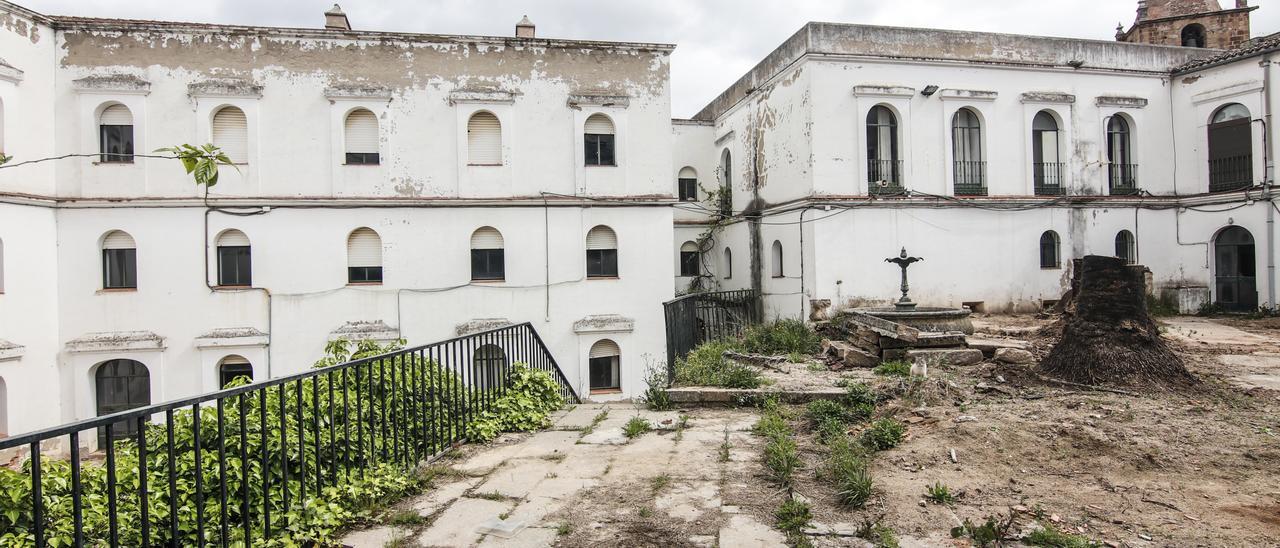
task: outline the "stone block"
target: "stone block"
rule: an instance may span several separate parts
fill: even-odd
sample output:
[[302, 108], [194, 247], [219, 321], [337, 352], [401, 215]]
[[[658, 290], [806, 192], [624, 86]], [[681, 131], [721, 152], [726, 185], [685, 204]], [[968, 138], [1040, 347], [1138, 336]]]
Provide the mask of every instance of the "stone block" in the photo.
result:
[[848, 367], [874, 367], [879, 361], [878, 356], [874, 353], [868, 351], [857, 347], [847, 342], [839, 341], [830, 341], [828, 350], [828, 354], [834, 357]]
[[1011, 364], [1029, 364], [1035, 362], [1035, 356], [1030, 352], [1025, 350], [1014, 348], [999, 348], [994, 353], [994, 358], [998, 361]]
[[930, 349], [910, 350], [906, 352], [906, 358], [911, 361], [922, 359], [931, 365], [946, 365], [955, 366], [976, 364], [982, 361], [984, 357], [982, 351], [974, 348], [960, 348], [958, 349]]
[[887, 338], [881, 341], [881, 346], [886, 349], [907, 348], [935, 348], [964, 347], [966, 343], [966, 335], [962, 332], [922, 332], [915, 342], [910, 342]]

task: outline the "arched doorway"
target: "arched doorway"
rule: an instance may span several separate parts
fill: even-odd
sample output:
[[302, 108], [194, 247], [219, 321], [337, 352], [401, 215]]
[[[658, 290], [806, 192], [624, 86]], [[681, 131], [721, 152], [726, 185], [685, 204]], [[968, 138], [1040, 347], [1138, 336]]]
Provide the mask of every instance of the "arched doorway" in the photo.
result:
[[1258, 305], [1258, 297], [1256, 287], [1256, 266], [1254, 240], [1248, 230], [1238, 226], [1231, 226], [1219, 232], [1214, 239], [1215, 275], [1215, 304], [1226, 310], [1246, 312], [1255, 310]]
[[[149, 405], [151, 401], [149, 372], [145, 365], [137, 361], [125, 359], [116, 359], [102, 363], [95, 372], [96, 414], [101, 416]], [[137, 433], [137, 420], [118, 421], [112, 425], [112, 437], [117, 440], [126, 438]], [[102, 426], [98, 433], [99, 447], [107, 445], [106, 428]]]

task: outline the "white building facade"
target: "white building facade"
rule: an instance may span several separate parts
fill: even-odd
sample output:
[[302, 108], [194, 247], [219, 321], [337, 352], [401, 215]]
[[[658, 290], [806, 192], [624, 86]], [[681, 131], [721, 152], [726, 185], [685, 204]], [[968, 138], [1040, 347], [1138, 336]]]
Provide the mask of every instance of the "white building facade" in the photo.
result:
[[[506, 324], [532, 322], [578, 393], [597, 399], [628, 398], [642, 390], [647, 353], [660, 360], [664, 347], [661, 302], [672, 297], [670, 265], [662, 261], [669, 239], [653, 237], [654, 227], [671, 227], [669, 45], [536, 39], [530, 26], [517, 37], [442, 36], [351, 31], [344, 15], [331, 13], [326, 29], [291, 29], [49, 17], [0, 1], [1, 150], [13, 160], [0, 171], [0, 431], [15, 433], [105, 413], [104, 401], [159, 402], [219, 389], [224, 375], [247, 371], [259, 379], [306, 370], [339, 336], [424, 344]], [[152, 157], [157, 147], [213, 142], [226, 151], [239, 169], [222, 168], [218, 185], [200, 190], [175, 160]], [[23, 161], [70, 154], [79, 156], [24, 165]], [[112, 381], [129, 393], [103, 394]]]
[[733, 198], [729, 215], [710, 214], [708, 204], [677, 205], [674, 250], [677, 292], [696, 286], [760, 290], [769, 316], [806, 317], [816, 308], [886, 304], [899, 296], [900, 269], [883, 261], [904, 249], [926, 260], [910, 268], [911, 295], [918, 304], [967, 307], [990, 312], [1030, 312], [1053, 305], [1069, 287], [1072, 260], [1091, 254], [1122, 256], [1151, 270], [1153, 294], [1171, 299], [1186, 313], [1209, 305], [1228, 310], [1250, 310], [1275, 304], [1273, 162], [1277, 150], [1267, 128], [1278, 93], [1270, 74], [1278, 44], [1264, 40], [1237, 51], [983, 33], [812, 23], [804, 27], [691, 120], [675, 126], [676, 148], [706, 151], [697, 159], [674, 158], [676, 172], [688, 162], [711, 188], [728, 186]]

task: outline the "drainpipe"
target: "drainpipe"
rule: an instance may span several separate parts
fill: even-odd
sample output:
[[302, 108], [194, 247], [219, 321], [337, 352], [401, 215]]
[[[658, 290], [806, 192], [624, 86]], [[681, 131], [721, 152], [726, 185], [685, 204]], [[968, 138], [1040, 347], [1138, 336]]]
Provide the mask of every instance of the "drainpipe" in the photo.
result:
[[[273, 296], [267, 287], [251, 287], [244, 289], [238, 289], [234, 291], [260, 291], [265, 294], [267, 303], [267, 333], [266, 362], [266, 379], [272, 379], [272, 341], [274, 333], [273, 326], [273, 308], [272, 304]], [[203, 239], [204, 243], [204, 255], [202, 259], [204, 266], [204, 281], [211, 294], [220, 290], [210, 283], [209, 258], [210, 247], [209, 242], [209, 217], [211, 213], [217, 210], [208, 204], [208, 187], [205, 186], [205, 203]]]
[[804, 234], [804, 219], [805, 213], [813, 207], [807, 206], [800, 211], [799, 220], [799, 232], [800, 280], [800, 300], [801, 312], [799, 319], [803, 322], [807, 316], [806, 311], [807, 298], [805, 291], [805, 257]]
[[1270, 148], [1273, 142], [1272, 135], [1272, 89], [1271, 82], [1273, 60], [1267, 59], [1262, 62], [1264, 73], [1263, 98], [1264, 118], [1263, 138], [1264, 166], [1263, 197], [1266, 202], [1267, 282], [1268, 295], [1267, 300], [1267, 308], [1274, 309], [1276, 305], [1275, 225], [1274, 221], [1275, 209], [1272, 201], [1271, 190], [1274, 174], [1273, 160]]

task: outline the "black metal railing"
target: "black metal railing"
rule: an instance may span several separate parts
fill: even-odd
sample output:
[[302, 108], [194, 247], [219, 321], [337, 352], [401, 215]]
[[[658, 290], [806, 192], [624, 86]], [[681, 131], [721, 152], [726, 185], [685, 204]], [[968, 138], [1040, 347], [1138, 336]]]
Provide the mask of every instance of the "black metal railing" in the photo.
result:
[[985, 196], [987, 192], [986, 161], [953, 161], [954, 192], [955, 196]]
[[[405, 472], [467, 438], [470, 424], [507, 391], [508, 373], [517, 362], [553, 374], [566, 401], [578, 402], [578, 396], [536, 331], [524, 323], [170, 402], [142, 407], [0, 440], [0, 450], [29, 451], [20, 472], [4, 471], [11, 515], [0, 516], [0, 537], [9, 534], [29, 545], [156, 546], [252, 546], [298, 526], [289, 513], [311, 511], [321, 495], [343, 497], [343, 488], [389, 466]], [[89, 446], [98, 436], [83, 434], [103, 428], [107, 440], [123, 425], [136, 426], [136, 432], [96, 450]], [[67, 458], [51, 454], [61, 447]]]
[[1209, 160], [1209, 192], [1219, 192], [1237, 190], [1248, 188], [1253, 185], [1252, 166], [1253, 162], [1251, 154], [1213, 159]]
[[902, 160], [886, 160], [868, 159], [868, 192], [872, 195], [886, 195], [901, 194], [903, 191]]
[[1109, 195], [1130, 195], [1137, 194], [1138, 190], [1137, 176], [1138, 168], [1138, 164], [1123, 164], [1111, 163], [1108, 167]]
[[685, 357], [692, 349], [705, 342], [740, 335], [749, 326], [760, 322], [759, 297], [753, 289], [727, 291], [692, 293], [663, 303], [666, 326], [668, 382], [674, 379], [675, 360]]
[[1064, 164], [1059, 162], [1038, 162], [1033, 164], [1033, 183], [1035, 195], [1048, 195], [1055, 196], [1065, 194]]

